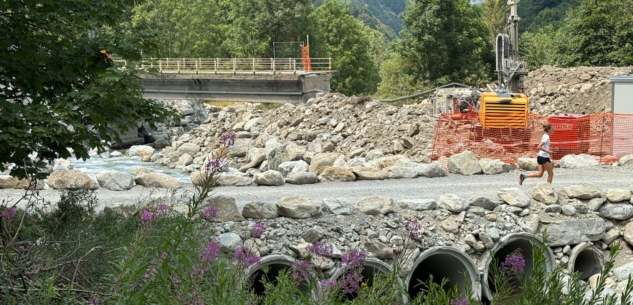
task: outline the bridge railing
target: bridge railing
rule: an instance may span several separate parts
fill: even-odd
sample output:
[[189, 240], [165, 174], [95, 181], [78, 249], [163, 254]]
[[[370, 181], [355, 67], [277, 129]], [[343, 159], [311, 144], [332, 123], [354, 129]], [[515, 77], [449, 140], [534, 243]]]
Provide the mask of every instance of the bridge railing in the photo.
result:
[[[322, 72], [332, 71], [332, 63], [331, 58], [313, 58], [308, 61], [301, 58], [192, 58], [166, 58], [156, 59], [151, 58], [143, 60], [142, 64], [134, 67], [138, 69], [156, 69], [161, 73], [210, 73], [223, 74], [228, 73], [232, 74], [255, 73], [270, 73], [274, 74], [293, 73]], [[127, 61], [114, 59], [115, 63], [127, 68]]]

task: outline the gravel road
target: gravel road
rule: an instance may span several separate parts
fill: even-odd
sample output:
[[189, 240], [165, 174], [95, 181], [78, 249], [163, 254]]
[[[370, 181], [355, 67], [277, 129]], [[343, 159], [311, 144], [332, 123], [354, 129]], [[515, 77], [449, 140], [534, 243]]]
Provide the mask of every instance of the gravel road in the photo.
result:
[[[479, 195], [496, 196], [497, 189], [509, 187], [518, 187], [518, 173], [513, 173], [497, 175], [479, 175], [471, 176], [451, 175], [440, 178], [425, 178], [373, 181], [340, 182], [320, 183], [312, 185], [286, 185], [279, 187], [252, 186], [246, 187], [220, 187], [215, 190], [215, 194], [235, 197], [240, 209], [247, 202], [252, 201], [275, 202], [281, 197], [302, 195], [311, 197], [315, 200], [320, 200], [326, 197], [342, 197], [356, 199], [367, 196], [376, 195], [382, 195], [391, 197], [397, 200], [402, 199], [415, 199], [436, 198], [441, 194], [452, 193], [467, 198], [471, 195]], [[604, 166], [599, 167], [580, 169], [555, 169], [554, 187], [558, 189], [569, 185], [587, 182], [595, 184], [605, 190], [609, 188], [621, 188], [628, 189], [633, 183], [633, 167], [614, 167]], [[167, 194], [167, 190], [152, 189], [136, 186], [132, 190], [119, 192], [104, 189], [100, 189], [95, 192], [101, 204], [106, 205], [117, 203], [132, 203], [142, 197], [159, 197]], [[14, 202], [22, 196], [24, 192], [19, 190], [0, 189], [0, 204]], [[39, 193], [43, 198], [51, 202], [59, 201], [59, 192], [55, 190], [44, 190]], [[521, 188], [528, 192], [539, 182], [546, 181], [546, 177], [528, 179]], [[187, 186], [178, 193], [193, 192], [192, 186]]]

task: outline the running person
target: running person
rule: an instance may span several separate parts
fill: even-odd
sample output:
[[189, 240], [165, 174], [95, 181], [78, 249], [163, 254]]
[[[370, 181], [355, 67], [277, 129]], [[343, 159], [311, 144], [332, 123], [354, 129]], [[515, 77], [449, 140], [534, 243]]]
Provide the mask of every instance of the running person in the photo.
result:
[[550, 159], [550, 155], [552, 152], [550, 149], [550, 135], [554, 133], [554, 129], [551, 125], [547, 124], [542, 126], [545, 132], [540, 143], [537, 148], [539, 151], [537, 159], [538, 166], [539, 172], [537, 173], [524, 174], [520, 174], [519, 183], [521, 186], [525, 179], [532, 177], [542, 177], [546, 170], [548, 174], [548, 181], [551, 185], [553, 177], [553, 165]]

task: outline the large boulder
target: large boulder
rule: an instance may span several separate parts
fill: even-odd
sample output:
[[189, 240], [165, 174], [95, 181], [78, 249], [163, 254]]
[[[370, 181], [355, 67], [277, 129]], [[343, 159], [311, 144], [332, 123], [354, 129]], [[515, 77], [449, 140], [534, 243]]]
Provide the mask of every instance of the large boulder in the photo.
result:
[[474, 152], [470, 151], [464, 151], [464, 152], [450, 156], [448, 162], [448, 169], [450, 173], [465, 175], [472, 175], [481, 173], [482, 169], [476, 156]]
[[384, 156], [383, 151], [379, 149], [369, 151], [366, 155], [365, 158], [367, 161], [370, 161], [381, 158]]
[[521, 170], [530, 171], [534, 171], [538, 170], [538, 163], [536, 158], [518, 158], [517, 160], [518, 166]]
[[193, 156], [194, 156], [199, 152], [200, 152], [201, 147], [197, 145], [192, 143], [185, 143], [181, 145], [177, 148], [178, 155], [189, 154]]
[[223, 173], [218, 176], [216, 182], [217, 186], [247, 186], [251, 185], [253, 181], [252, 178], [243, 173], [239, 172], [235, 172], [233, 173]]
[[587, 241], [596, 241], [602, 239], [606, 229], [606, 224], [604, 220], [600, 218], [587, 218], [589, 219], [571, 220], [567, 220], [555, 221], [547, 226], [548, 240], [549, 245], [553, 247], [574, 244], [578, 244]]
[[633, 245], [633, 222], [628, 222], [630, 223], [627, 223], [624, 229], [624, 233], [623, 236], [625, 240], [629, 245]]
[[533, 188], [532, 193], [532, 198], [544, 204], [549, 205], [554, 204], [558, 202], [558, 195], [549, 182], [540, 182]]
[[107, 171], [103, 172], [99, 172], [97, 175], [97, 180], [100, 186], [107, 189], [117, 191], [122, 191], [131, 189], [134, 185], [134, 176], [130, 174], [122, 172], [114, 171]]
[[383, 170], [387, 171], [390, 175], [390, 179], [400, 179], [407, 178], [409, 179], [417, 177], [418, 173], [418, 172], [417, 168], [413, 167], [401, 167], [391, 166], [393, 167], [388, 167]]
[[78, 170], [59, 170], [51, 173], [48, 178], [47, 183], [51, 188], [56, 189], [69, 189], [73, 190], [84, 189], [98, 189], [99, 187], [96, 181], [92, 180], [89, 176]]
[[367, 167], [355, 167], [351, 169], [356, 176], [357, 180], [384, 180], [389, 178], [390, 177], [390, 173], [384, 170], [380, 170], [375, 168]]
[[349, 200], [345, 198], [323, 198], [323, 205], [325, 210], [333, 214], [340, 215], [351, 215], [353, 212], [353, 206]]
[[149, 162], [151, 157], [154, 153], [154, 148], [149, 146], [143, 145], [135, 145], [131, 147], [130, 147], [127, 152], [128, 156], [139, 156], [143, 162]]
[[624, 203], [625, 204], [613, 204], [609, 203], [601, 206], [598, 211], [600, 216], [604, 218], [614, 219], [619, 220], [626, 220], [633, 217], [633, 205]]
[[[0, 175], [0, 189], [28, 189], [30, 185], [30, 180], [26, 179], [20, 179], [7, 175]], [[44, 181], [38, 180], [33, 188], [32, 186], [31, 189], [40, 190], [44, 189]]]
[[615, 203], [618, 202], [630, 201], [631, 199], [631, 191], [627, 189], [608, 189], [607, 192], [607, 197], [608, 201]]
[[613, 273], [617, 280], [622, 282], [626, 282], [630, 276], [631, 277], [633, 278], [633, 262], [621, 266], [613, 269]]
[[495, 199], [483, 196], [470, 196], [468, 201], [471, 206], [475, 206], [483, 208], [486, 210], [493, 211], [496, 207], [500, 205], [500, 203], [499, 199]]
[[560, 164], [561, 168], [580, 168], [591, 167], [600, 165], [599, 161], [594, 158], [593, 156], [589, 155], [582, 154], [580, 155], [567, 155], [560, 159]]
[[256, 173], [253, 180], [255, 184], [259, 185], [272, 186], [280, 186], [284, 184], [284, 178], [282, 174], [278, 171], [270, 170], [267, 171], [262, 173]]
[[479, 163], [481, 167], [484, 174], [489, 175], [500, 174], [506, 172], [506, 168], [504, 162], [500, 160], [495, 160], [484, 158], [479, 160]]
[[356, 176], [352, 170], [339, 167], [326, 167], [317, 178], [322, 182], [327, 181], [341, 182], [356, 181]]
[[308, 172], [291, 172], [286, 176], [285, 181], [286, 183], [298, 185], [313, 184], [320, 182], [316, 173]]
[[278, 209], [279, 215], [292, 218], [298, 218], [300, 219], [314, 217], [320, 213], [321, 206], [308, 197], [298, 196], [291, 197], [284, 197], [279, 200], [276, 204]]
[[249, 202], [245, 204], [242, 213], [243, 218], [264, 219], [271, 219], [279, 217], [278, 209], [276, 205], [272, 203], [254, 202]]
[[620, 158], [619, 163], [620, 166], [633, 166], [633, 154], [629, 154], [631, 155], [622, 156], [624, 157]]
[[418, 176], [420, 176], [429, 178], [442, 177], [447, 176], [447, 172], [442, 165], [438, 162], [431, 162], [433, 163], [425, 164], [421, 164], [417, 167], [418, 171]]
[[468, 201], [454, 194], [447, 194], [445, 195], [440, 195], [438, 199], [438, 204], [439, 208], [445, 209], [450, 211], [454, 213], [460, 213], [466, 210], [470, 205]]
[[395, 254], [393, 248], [379, 241], [368, 241], [370, 242], [365, 242], [364, 245], [365, 249], [379, 259], [390, 259], [394, 258]]
[[221, 250], [231, 253], [237, 249], [237, 248], [241, 248], [243, 244], [240, 235], [230, 232], [229, 233], [225, 233], [220, 235], [219, 237], [219, 241], [221, 246]]
[[300, 161], [289, 161], [279, 164], [278, 169], [282, 174], [285, 178], [290, 172], [308, 172], [309, 167], [308, 163], [302, 160], [298, 160]]
[[582, 199], [587, 200], [589, 199], [601, 197], [602, 190], [598, 187], [592, 184], [586, 183], [581, 183], [583, 184], [574, 185], [567, 187], [563, 188], [560, 192], [560, 194], [565, 196], [569, 198]]
[[243, 221], [244, 219], [241, 214], [238, 210], [236, 203], [235, 198], [226, 196], [215, 196], [205, 200], [202, 205], [204, 207], [208, 206], [217, 209], [217, 213], [214, 219], [221, 222], [236, 221]]
[[370, 196], [372, 197], [367, 197], [361, 200], [355, 204], [356, 209], [363, 213], [367, 215], [375, 215], [393, 213], [396, 209], [396, 205], [392, 198], [387, 197], [383, 196]]
[[142, 185], [146, 187], [153, 187], [160, 188], [175, 189], [183, 187], [176, 179], [166, 174], [153, 172], [152, 173], [148, 173], [140, 175], [136, 177], [135, 181], [138, 185]]
[[509, 205], [518, 207], [522, 208], [528, 206], [530, 202], [530, 198], [519, 188], [506, 188], [504, 189], [500, 189], [497, 193], [498, 197]]
[[302, 160], [303, 156], [307, 150], [308, 149], [304, 146], [300, 146], [293, 143], [289, 143], [285, 148], [285, 150], [282, 156], [282, 162], [295, 161]]
[[433, 210], [437, 208], [437, 201], [433, 199], [402, 199], [397, 202], [398, 206], [405, 209], [409, 209], [418, 211]]
[[309, 168], [310, 172], [315, 172], [313, 173], [321, 174], [327, 167], [332, 167], [336, 159], [342, 154], [336, 153], [319, 153], [312, 158], [311, 163]]

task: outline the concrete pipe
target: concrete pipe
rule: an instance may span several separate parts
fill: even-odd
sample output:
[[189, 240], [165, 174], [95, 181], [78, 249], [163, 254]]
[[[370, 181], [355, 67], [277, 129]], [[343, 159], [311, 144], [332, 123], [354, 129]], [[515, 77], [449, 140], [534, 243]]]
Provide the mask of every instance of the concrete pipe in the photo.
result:
[[569, 259], [568, 266], [568, 270], [571, 274], [579, 271], [581, 280], [588, 280], [592, 275], [600, 273], [604, 265], [604, 258], [601, 251], [590, 243], [586, 242], [583, 242], [572, 249]]
[[[532, 251], [534, 242], [538, 248], [543, 245], [543, 241], [539, 236], [529, 233], [515, 233], [507, 235], [500, 239], [490, 252], [486, 252], [482, 258], [485, 267], [482, 279], [483, 289], [484, 296], [489, 300], [492, 300], [492, 296], [494, 292], [494, 280], [490, 274], [489, 268], [494, 268], [499, 266], [493, 266], [493, 259], [496, 259], [499, 265], [504, 261], [507, 255], [513, 252], [517, 249], [520, 249], [525, 261], [524, 275], [529, 277], [532, 273], [533, 267], [533, 258]], [[544, 254], [546, 261], [544, 266], [547, 272], [551, 272], [555, 267], [555, 258], [551, 249], [547, 246]]]
[[[363, 269], [361, 275], [363, 279], [362, 281], [369, 286], [373, 285], [374, 280], [377, 274], [388, 274], [393, 269], [390, 265], [378, 259], [372, 258], [366, 258], [363, 265]], [[338, 281], [343, 274], [346, 269], [338, 268], [329, 280], [336, 280]], [[352, 300], [357, 296], [354, 294], [345, 296], [348, 300]], [[406, 296], [403, 296], [403, 300], [406, 300]], [[403, 283], [399, 282], [400, 286]]]
[[[261, 280], [265, 277], [267, 281], [275, 283], [277, 278], [281, 272], [286, 271], [290, 272], [295, 264], [295, 259], [289, 256], [283, 255], [271, 255], [263, 257], [260, 261], [260, 263], [245, 270], [254, 291], [257, 295], [262, 296], [265, 292], [265, 288]], [[299, 290], [305, 295], [314, 295], [310, 290], [308, 284], [304, 281], [299, 286]], [[264, 273], [263, 267], [268, 267], [268, 273]]]
[[406, 277], [405, 284], [410, 298], [414, 298], [427, 288], [421, 283], [427, 283], [432, 275], [434, 283], [441, 284], [443, 278], [447, 280], [447, 288], [457, 287], [460, 293], [466, 293], [466, 274], [468, 277], [473, 295], [477, 300], [481, 300], [481, 284], [478, 270], [476, 265], [470, 257], [462, 251], [455, 248], [442, 246], [443, 247], [433, 247], [421, 253], [414, 263], [412, 269]]

